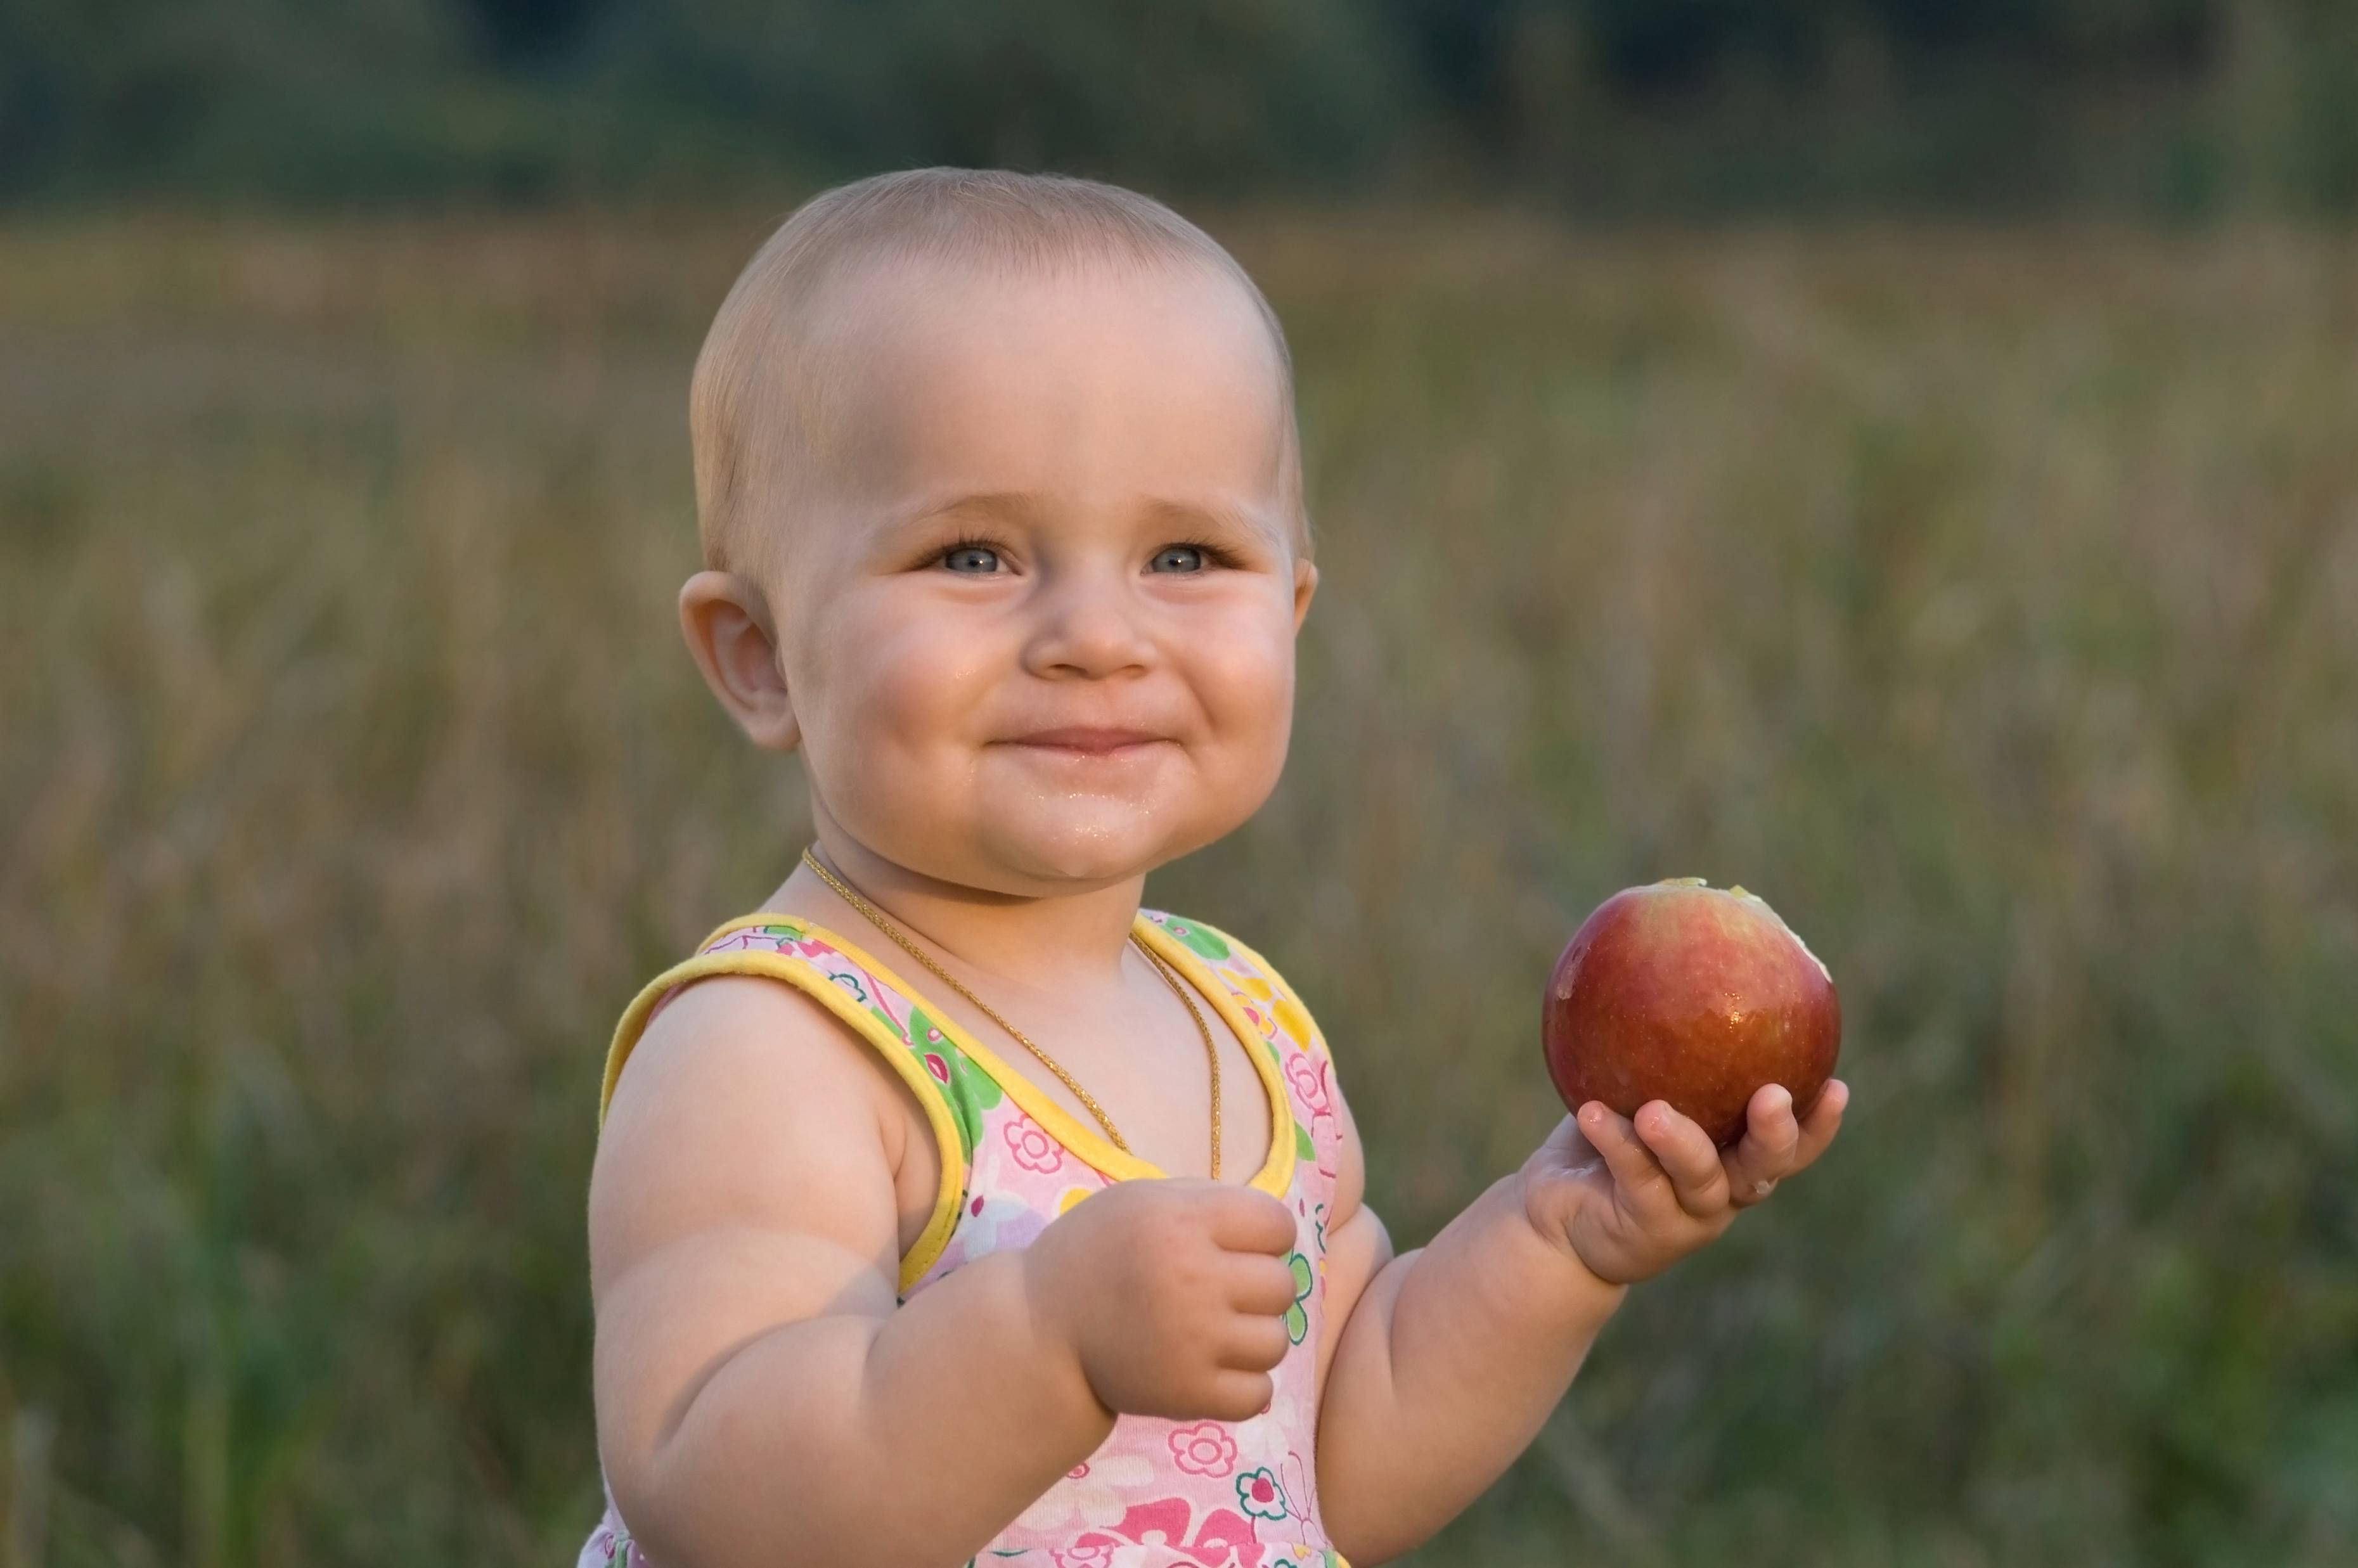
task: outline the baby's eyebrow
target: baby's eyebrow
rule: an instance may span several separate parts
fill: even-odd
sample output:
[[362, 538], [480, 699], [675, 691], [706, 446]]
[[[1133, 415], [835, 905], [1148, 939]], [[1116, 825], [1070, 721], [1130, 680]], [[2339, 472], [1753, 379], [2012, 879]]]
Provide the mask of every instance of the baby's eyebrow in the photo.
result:
[[[1199, 501], [1153, 496], [1141, 505], [1141, 514], [1158, 525], [1280, 538], [1283, 530], [1249, 509], [1217, 496]], [[1033, 492], [962, 492], [922, 500], [892, 516], [889, 525], [894, 531], [910, 529], [948, 514], [975, 514], [1018, 522], [1033, 520], [1044, 508], [1044, 498]]]
[[1019, 519], [1038, 512], [1042, 499], [1033, 492], [999, 492], [956, 494], [925, 500], [896, 514], [891, 521], [897, 526], [911, 526], [949, 513], [971, 512]]
[[1156, 497], [1146, 503], [1145, 514], [1159, 524], [1259, 536], [1272, 541], [1282, 537], [1282, 529], [1251, 511], [1220, 497], [1199, 503]]

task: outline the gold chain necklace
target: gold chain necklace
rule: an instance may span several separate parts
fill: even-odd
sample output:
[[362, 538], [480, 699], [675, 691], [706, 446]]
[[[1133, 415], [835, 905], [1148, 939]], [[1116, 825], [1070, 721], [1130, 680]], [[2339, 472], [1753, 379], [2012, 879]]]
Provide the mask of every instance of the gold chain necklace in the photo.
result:
[[[1098, 1102], [1044, 1050], [919, 947], [868, 900], [818, 861], [808, 846], [801, 858], [841, 898], [1021, 1044], [1052, 1073], [1087, 1108], [1117, 1148], [1127, 1153], [1130, 1149]], [[1186, 1008], [1202, 1038], [1210, 1069], [1210, 1177], [1217, 1181], [1220, 1168], [1220, 1071], [1217, 1053], [1206, 1020], [1181, 980], [1163, 958], [1145, 945], [1133, 930], [1129, 937]]]

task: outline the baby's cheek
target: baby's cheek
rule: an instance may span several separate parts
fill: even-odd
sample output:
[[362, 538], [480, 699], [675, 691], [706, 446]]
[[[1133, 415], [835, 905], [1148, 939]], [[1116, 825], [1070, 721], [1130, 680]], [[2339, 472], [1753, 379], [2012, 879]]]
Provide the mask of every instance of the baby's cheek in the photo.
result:
[[1293, 645], [1290, 634], [1279, 635], [1255, 622], [1225, 629], [1224, 634], [1206, 639], [1191, 655], [1191, 682], [1208, 718], [1215, 745], [1228, 754], [1239, 773], [1257, 777], [1281, 768], [1290, 732], [1294, 681]]
[[991, 678], [987, 656], [972, 643], [925, 627], [884, 627], [867, 632], [864, 648], [839, 648], [830, 662], [830, 678], [815, 699], [821, 711], [818, 722], [809, 727], [806, 763], [829, 790], [831, 803], [840, 813], [864, 800], [880, 808], [904, 795], [942, 802], [946, 790], [963, 777], [968, 752], [988, 737], [982, 731]]
[[914, 622], [849, 628], [845, 634], [852, 643], [838, 650], [827, 703], [833, 716], [842, 722], [838, 743], [870, 743], [903, 754], [925, 754], [944, 746], [972, 745], [989, 738], [980, 728], [992, 709], [989, 698], [1005, 662], [1003, 654], [988, 647], [980, 638], [958, 635], [946, 624], [920, 620]]

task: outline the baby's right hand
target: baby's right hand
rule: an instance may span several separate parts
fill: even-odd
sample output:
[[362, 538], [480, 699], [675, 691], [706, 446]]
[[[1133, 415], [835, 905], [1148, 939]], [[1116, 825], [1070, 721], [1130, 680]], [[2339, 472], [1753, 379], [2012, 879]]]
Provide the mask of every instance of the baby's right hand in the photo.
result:
[[1081, 1202], [1048, 1227], [1025, 1250], [1026, 1280], [1035, 1318], [1069, 1346], [1098, 1400], [1111, 1411], [1182, 1419], [1244, 1420], [1268, 1406], [1273, 1386], [1269, 1374], [1291, 1347], [1282, 1315], [1295, 1301], [1293, 1274], [1283, 1260], [1297, 1241], [1294, 1218], [1283, 1203], [1259, 1190], [1191, 1177], [1123, 1180]]

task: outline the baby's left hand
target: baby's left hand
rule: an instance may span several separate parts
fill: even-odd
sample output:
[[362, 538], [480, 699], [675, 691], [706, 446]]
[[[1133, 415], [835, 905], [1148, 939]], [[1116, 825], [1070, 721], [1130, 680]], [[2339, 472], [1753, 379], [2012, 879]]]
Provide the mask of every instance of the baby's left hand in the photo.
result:
[[1721, 1235], [1737, 1210], [1763, 1201], [1778, 1182], [1814, 1162], [1834, 1136], [1848, 1098], [1846, 1085], [1829, 1080], [1806, 1121], [1796, 1122], [1789, 1092], [1773, 1083], [1756, 1091], [1747, 1107], [1747, 1130], [1736, 1144], [1722, 1152], [1693, 1120], [1660, 1100], [1647, 1102], [1633, 1121], [1592, 1100], [1564, 1120], [1523, 1166], [1520, 1175], [1526, 1214], [1543, 1237], [1572, 1250], [1599, 1279], [1624, 1285], [1649, 1278]]

